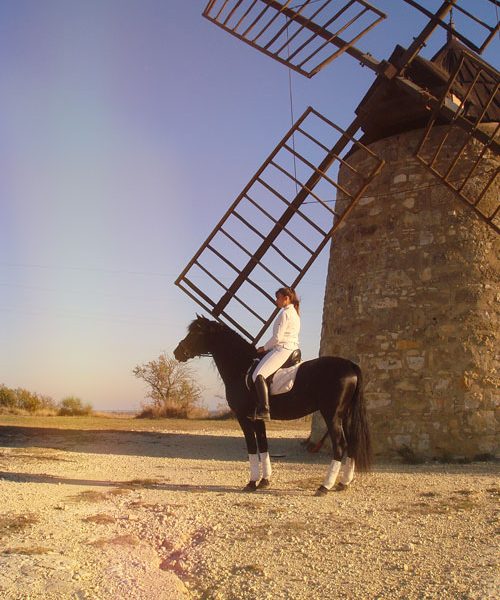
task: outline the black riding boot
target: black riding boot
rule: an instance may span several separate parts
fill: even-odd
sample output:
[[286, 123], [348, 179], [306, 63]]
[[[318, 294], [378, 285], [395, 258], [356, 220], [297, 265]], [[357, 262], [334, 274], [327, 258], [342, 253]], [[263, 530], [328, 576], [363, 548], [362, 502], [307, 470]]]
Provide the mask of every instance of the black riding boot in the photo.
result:
[[268, 389], [267, 384], [265, 378], [261, 375], [257, 375], [255, 382], [255, 387], [257, 394], [257, 404], [255, 416], [255, 419], [270, 420], [269, 400], [268, 393]]

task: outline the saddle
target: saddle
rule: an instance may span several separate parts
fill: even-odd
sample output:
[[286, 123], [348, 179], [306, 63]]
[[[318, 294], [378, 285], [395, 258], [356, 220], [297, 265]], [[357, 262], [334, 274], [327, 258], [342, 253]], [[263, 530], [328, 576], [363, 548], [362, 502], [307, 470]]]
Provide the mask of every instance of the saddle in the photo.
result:
[[[279, 372], [289, 369], [295, 373], [301, 361], [301, 353], [300, 349], [295, 349], [285, 363], [274, 373], [269, 376], [266, 380], [270, 394], [277, 394], [271, 388], [275, 375]], [[261, 358], [255, 358], [253, 361], [246, 374], [246, 378], [245, 379], [247, 387], [250, 391], [253, 387], [252, 375], [260, 362]], [[285, 378], [291, 379], [291, 384], [288, 389], [283, 391], [289, 391], [293, 385], [294, 375]], [[295, 366], [295, 370], [291, 368]]]

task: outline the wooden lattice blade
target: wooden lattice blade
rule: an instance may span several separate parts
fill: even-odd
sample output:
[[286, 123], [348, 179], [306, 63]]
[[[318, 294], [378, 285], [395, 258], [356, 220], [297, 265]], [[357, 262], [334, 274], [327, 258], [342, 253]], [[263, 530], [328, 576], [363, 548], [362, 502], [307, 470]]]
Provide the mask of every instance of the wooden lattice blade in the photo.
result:
[[419, 160], [425, 165], [447, 186], [454, 190], [460, 198], [465, 202], [487, 223], [499, 233], [500, 218], [500, 74], [492, 67], [471, 53], [464, 51], [454, 71], [451, 75], [445, 90], [435, 108], [416, 153]]
[[[273, 151], [226, 213], [176, 281], [177, 285], [212, 315], [234, 326], [252, 341], [257, 341], [267, 328], [275, 313], [274, 292], [281, 286], [298, 284], [371, 181], [379, 172], [384, 162], [354, 137], [359, 127], [357, 120], [345, 131], [309, 107]], [[346, 164], [345, 157], [351, 151], [363, 152], [367, 159], [364, 173], [354, 172], [349, 189], [341, 188], [335, 180], [339, 165]], [[349, 200], [340, 214], [335, 209], [335, 199], [339, 192]]]
[[210, 0], [202, 14], [212, 22], [251, 46], [309, 78], [345, 52], [373, 67], [377, 66], [376, 62], [353, 45], [382, 21], [387, 16], [365, 0], [304, 0], [300, 2], [268, 0]]
[[[449, 0], [448, 4], [453, 5], [453, 18], [451, 22], [440, 19], [436, 21], [438, 25], [475, 52], [481, 54], [498, 34], [500, 27], [498, 16], [500, 5], [499, 0], [476, 0], [472, 3], [461, 0]], [[403, 0], [430, 18], [434, 19], [435, 3], [421, 0]], [[467, 36], [464, 31], [471, 31]]]

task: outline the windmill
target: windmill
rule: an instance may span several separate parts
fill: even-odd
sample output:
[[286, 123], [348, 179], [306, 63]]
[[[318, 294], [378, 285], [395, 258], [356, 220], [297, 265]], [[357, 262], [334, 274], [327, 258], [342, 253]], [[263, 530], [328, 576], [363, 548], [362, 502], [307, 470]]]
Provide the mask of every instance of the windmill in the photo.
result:
[[[377, 153], [378, 140], [410, 129], [418, 132], [419, 138], [412, 146], [414, 161], [427, 171], [434, 185], [455, 197], [488, 232], [498, 233], [500, 225], [498, 184], [500, 179], [498, 113], [500, 109], [499, 72], [479, 57], [499, 31], [499, 23], [484, 20], [466, 8], [465, 0], [445, 0], [432, 12], [423, 1], [404, 0], [409, 7], [423, 13], [429, 21], [406, 48], [397, 46], [389, 58], [380, 60], [356, 47], [362, 38], [387, 16], [366, 0], [285, 0], [210, 0], [202, 14], [220, 28], [306, 77], [312, 77], [344, 53], [377, 74], [375, 81], [357, 108], [354, 120], [345, 130], [310, 106], [269, 155], [177, 279], [176, 284], [213, 316], [235, 327], [252, 342], [257, 342], [275, 317], [272, 291], [283, 284], [296, 286], [327, 243], [333, 239], [332, 249], [346, 244], [344, 231], [360, 217], [369, 228], [370, 212], [364, 209], [367, 193], [387, 175], [388, 154]], [[452, 65], [443, 66], [438, 55], [433, 62], [420, 57], [421, 50], [437, 28], [445, 29], [456, 54]], [[461, 19], [472, 23], [481, 34], [473, 41], [447, 21], [452, 9]], [[481, 0], [494, 16], [500, 5], [499, 0]], [[451, 56], [448, 50], [442, 57], [444, 62]], [[330, 347], [322, 341], [324, 351]]]
[[[489, 456], [495, 452], [494, 420], [499, 316], [497, 312], [500, 175], [499, 129], [500, 113], [499, 72], [480, 57], [490, 42], [499, 35], [499, 0], [481, 0], [482, 13], [494, 18], [478, 17], [478, 3], [465, 0], [404, 0], [407, 11], [416, 10], [429, 19], [419, 34], [406, 47], [396, 46], [389, 58], [380, 60], [357, 47], [363, 37], [387, 16], [366, 0], [210, 0], [202, 14], [220, 28], [309, 79], [341, 55], [350, 56], [377, 76], [357, 108], [353, 122], [344, 130], [310, 106], [269, 155], [177, 279], [176, 284], [214, 317], [229, 324], [254, 343], [259, 340], [277, 313], [268, 291], [284, 284], [296, 286], [331, 239], [320, 354], [339, 354], [360, 362], [368, 382], [366, 390], [372, 429], [380, 454], [395, 456]], [[448, 42], [429, 62], [420, 52], [437, 29], [447, 31]], [[315, 415], [311, 432], [312, 443], [322, 440], [324, 423]], [[467, 27], [452, 25], [452, 13]], [[463, 32], [475, 30], [474, 40]]]

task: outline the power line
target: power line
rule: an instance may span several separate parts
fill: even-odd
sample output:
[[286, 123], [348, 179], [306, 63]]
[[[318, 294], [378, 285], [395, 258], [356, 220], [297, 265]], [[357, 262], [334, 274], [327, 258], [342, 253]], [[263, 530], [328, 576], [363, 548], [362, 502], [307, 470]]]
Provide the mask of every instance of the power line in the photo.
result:
[[53, 318], [64, 319], [88, 320], [102, 322], [101, 321], [128, 324], [136, 324], [138, 323], [151, 325], [156, 327], [161, 326], [167, 327], [173, 323], [170, 322], [162, 321], [159, 319], [150, 319], [132, 316], [133, 317], [127, 316], [123, 318], [119, 318], [105, 315], [101, 316], [89, 314], [81, 314], [57, 312], [52, 312], [47, 309], [37, 310], [39, 309], [21, 309], [18, 307], [0, 307], [0, 312], [16, 313], [25, 315], [38, 316], [45, 316], [49, 315]]
[[0, 262], [0, 267], [15, 268], [35, 268], [51, 270], [64, 270], [85, 271], [118, 274], [122, 274], [157, 277], [175, 277], [179, 274], [175, 273], [145, 272], [141, 271], [116, 270], [90, 267], [72, 266], [50, 265], [45, 265], [26, 263], [6, 263]]

